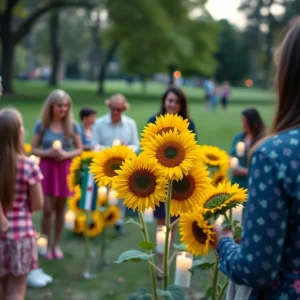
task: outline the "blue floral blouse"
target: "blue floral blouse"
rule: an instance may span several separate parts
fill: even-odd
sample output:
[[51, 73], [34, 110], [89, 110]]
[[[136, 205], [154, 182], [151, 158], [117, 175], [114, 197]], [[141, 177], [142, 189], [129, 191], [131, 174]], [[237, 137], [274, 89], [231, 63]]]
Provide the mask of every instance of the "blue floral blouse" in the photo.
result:
[[300, 299], [300, 174], [299, 170], [300, 164], [300, 129], [294, 129], [279, 134], [262, 143], [255, 151], [252, 158], [249, 177], [249, 194], [246, 206], [243, 234], [240, 247], [229, 238], [224, 238], [219, 241], [218, 248], [220, 259], [220, 268], [235, 283], [251, 286], [253, 290], [250, 299], [272, 299], [277, 300]]

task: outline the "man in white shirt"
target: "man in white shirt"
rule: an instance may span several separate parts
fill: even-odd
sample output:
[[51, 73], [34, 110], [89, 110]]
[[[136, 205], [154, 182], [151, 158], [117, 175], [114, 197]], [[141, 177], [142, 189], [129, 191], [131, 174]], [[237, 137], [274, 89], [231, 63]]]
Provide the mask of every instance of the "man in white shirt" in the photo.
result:
[[123, 114], [128, 109], [129, 105], [126, 98], [122, 94], [118, 94], [111, 96], [106, 102], [107, 107], [109, 108], [109, 112], [105, 115], [97, 119], [93, 127], [92, 134], [92, 144], [100, 150], [106, 147], [110, 147], [115, 144], [119, 144], [126, 145], [132, 148], [134, 152], [138, 153], [139, 149], [139, 142], [137, 126], [135, 121], [131, 118]]
[[[105, 115], [97, 119], [93, 127], [92, 132], [92, 145], [96, 148], [100, 150], [104, 148], [119, 144], [126, 145], [132, 149], [136, 154], [139, 150], [140, 146], [139, 144], [138, 131], [136, 123], [133, 119], [123, 114], [129, 108], [129, 104], [126, 98], [121, 94], [117, 94], [110, 97], [106, 102], [109, 112]], [[124, 230], [123, 227], [124, 219], [126, 212], [124, 205], [122, 200], [119, 200], [119, 206], [121, 214], [121, 219], [117, 221], [116, 226], [117, 231], [122, 234]]]

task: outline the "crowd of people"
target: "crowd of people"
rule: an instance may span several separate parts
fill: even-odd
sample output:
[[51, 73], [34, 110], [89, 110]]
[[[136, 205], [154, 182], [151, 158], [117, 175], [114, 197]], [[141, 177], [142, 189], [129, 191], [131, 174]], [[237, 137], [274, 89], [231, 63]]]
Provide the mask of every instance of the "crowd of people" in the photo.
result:
[[[255, 108], [249, 108], [241, 112], [242, 131], [233, 138], [231, 155], [236, 156], [237, 143], [244, 142], [246, 153], [240, 161], [238, 166], [232, 170], [232, 180], [243, 187], [248, 187], [249, 192], [243, 220], [243, 234], [240, 244], [234, 243], [232, 231], [215, 224], [216, 240], [216, 248], [220, 261], [220, 269], [231, 279], [233, 288], [228, 299], [300, 299], [300, 231], [299, 226], [300, 204], [299, 156], [300, 150], [300, 87], [298, 83], [300, 76], [300, 19], [292, 22], [276, 54], [275, 60], [277, 68], [276, 87], [278, 98], [277, 111], [271, 128], [268, 132], [259, 113]], [[83, 108], [80, 113], [81, 126], [72, 118], [72, 99], [64, 90], [55, 90], [45, 100], [40, 119], [35, 125], [32, 146], [32, 153], [41, 158], [39, 166], [27, 157], [23, 149], [23, 138], [24, 128], [21, 114], [15, 109], [4, 109], [0, 111], [0, 272], [0, 299], [19, 300], [24, 299], [28, 274], [37, 269], [38, 261], [32, 213], [42, 208], [42, 231], [48, 238], [48, 248], [43, 257], [48, 260], [61, 260], [64, 254], [60, 246], [61, 235], [63, 230], [66, 201], [70, 194], [66, 180], [72, 158], [80, 154], [82, 150], [99, 149], [112, 146], [117, 138], [121, 144], [131, 147], [135, 153], [139, 151], [139, 136], [136, 122], [124, 114], [130, 105], [124, 95], [118, 94], [111, 96], [106, 102], [108, 113], [96, 119], [97, 112], [91, 108]], [[181, 88], [171, 85], [163, 95], [158, 113], [147, 121], [154, 122], [157, 115], [177, 114], [190, 121], [190, 130], [196, 134], [196, 126], [189, 116], [187, 99]], [[215, 96], [221, 97], [222, 105], [226, 108], [230, 90], [228, 83], [224, 83], [221, 90], [215, 87], [213, 79], [209, 79], [205, 84], [206, 97], [209, 108], [214, 109], [216, 104]], [[164, 224], [165, 211], [162, 204], [155, 212], [158, 226]], [[123, 216], [116, 228], [122, 234], [125, 211], [122, 206]], [[235, 298], [240, 286], [248, 286], [243, 292], [243, 298]], [[55, 141], [60, 141], [61, 147], [56, 148], [52, 146]], [[158, 255], [158, 263], [161, 268], [162, 257]], [[45, 281], [47, 277], [41, 269], [38, 274], [44, 274]], [[0, 97], [3, 88], [0, 84]]]

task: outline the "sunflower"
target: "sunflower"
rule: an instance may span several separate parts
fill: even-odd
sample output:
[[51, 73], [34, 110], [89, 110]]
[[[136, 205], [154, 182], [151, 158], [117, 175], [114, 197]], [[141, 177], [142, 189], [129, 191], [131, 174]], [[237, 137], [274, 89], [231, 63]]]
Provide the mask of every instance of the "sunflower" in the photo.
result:
[[143, 153], [131, 160], [127, 159], [119, 171], [117, 171], [118, 175], [115, 178], [114, 188], [118, 194], [118, 198], [124, 198], [124, 204], [128, 207], [134, 210], [144, 211], [150, 207], [154, 210], [156, 205], [159, 205], [160, 202], [164, 202], [166, 198], [166, 193], [167, 181], [163, 175], [162, 171], [156, 165], [149, 161], [146, 155]]
[[208, 219], [214, 215], [223, 214], [228, 210], [235, 207], [240, 204], [246, 201], [247, 194], [246, 193], [246, 189], [240, 188], [238, 184], [231, 185], [230, 181], [229, 182], [221, 183], [216, 188], [212, 186], [210, 188], [199, 208], [202, 213], [204, 213], [204, 219]]
[[101, 152], [97, 153], [90, 167], [90, 171], [94, 176], [95, 181], [97, 182], [99, 186], [104, 185], [111, 185], [113, 181], [113, 178], [117, 175], [116, 171], [119, 170], [126, 158], [130, 158], [134, 156], [134, 152], [129, 147], [121, 145], [123, 146], [116, 146], [102, 150]]
[[23, 145], [25, 151], [27, 155], [30, 155], [32, 151], [32, 147], [31, 144], [27, 143], [25, 143], [24, 146]]
[[212, 175], [217, 172], [222, 171], [222, 172], [226, 172], [229, 168], [230, 157], [228, 155], [225, 151], [220, 149], [217, 147], [213, 146], [203, 145], [200, 150], [200, 158], [207, 167], [211, 174]]
[[182, 133], [189, 130], [188, 129], [189, 123], [187, 119], [184, 120], [181, 116], [171, 114], [167, 114], [163, 116], [158, 116], [157, 115], [155, 124], [151, 123], [150, 123], [146, 125], [142, 134], [142, 143], [146, 143], [150, 141], [151, 139], [157, 135], [161, 135], [163, 131], [164, 132], [168, 132], [171, 130], [177, 129], [179, 133]]
[[68, 206], [70, 210], [76, 213], [82, 212], [82, 209], [79, 208], [79, 204], [81, 197], [81, 190], [79, 186], [77, 186], [74, 191], [74, 195], [72, 197], [68, 199]]
[[224, 183], [229, 180], [228, 179], [227, 174], [224, 172], [217, 172], [212, 175], [212, 182], [211, 184], [215, 187], [216, 187], [220, 184], [218, 183]]
[[94, 211], [94, 212], [90, 214], [88, 222], [88, 229], [87, 233], [89, 237], [95, 237], [99, 235], [103, 231], [104, 227], [104, 219], [102, 214], [98, 211]]
[[104, 221], [106, 226], [113, 225], [117, 222], [116, 221], [120, 219], [121, 217], [119, 209], [117, 206], [109, 206], [107, 210], [103, 215], [104, 217]]
[[150, 163], [157, 167], [162, 169], [164, 174], [168, 180], [179, 180], [183, 178], [183, 175], [188, 175], [189, 170], [194, 166], [196, 160], [198, 160], [200, 152], [200, 146], [197, 145], [193, 134], [186, 131], [182, 135], [175, 129], [174, 131], [170, 131], [167, 133], [162, 132], [162, 135], [158, 135], [146, 143], [142, 142], [142, 148], [145, 154], [148, 158]]
[[85, 213], [81, 212], [76, 215], [74, 231], [77, 234], [84, 234], [86, 225], [86, 217]]
[[211, 180], [208, 175], [209, 173], [204, 165], [200, 164], [194, 167], [190, 170], [188, 175], [184, 175], [182, 179], [178, 181], [174, 181], [172, 187], [172, 194], [170, 212], [171, 216], [177, 216], [185, 213], [194, 211], [196, 206], [198, 207], [204, 198], [205, 194], [209, 188]]
[[193, 254], [197, 256], [203, 255], [208, 253], [213, 247], [214, 242], [215, 238], [215, 233], [212, 229], [213, 225], [210, 225], [208, 221], [204, 221], [201, 213], [197, 212], [194, 212], [189, 214], [185, 214], [180, 217], [179, 224], [179, 230], [181, 238], [181, 242], [185, 244], [188, 251]]

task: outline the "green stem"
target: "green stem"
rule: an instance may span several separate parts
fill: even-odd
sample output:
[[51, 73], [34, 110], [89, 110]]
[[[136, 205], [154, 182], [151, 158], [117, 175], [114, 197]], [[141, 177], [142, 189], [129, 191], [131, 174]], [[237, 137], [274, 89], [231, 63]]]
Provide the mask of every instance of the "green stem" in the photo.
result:
[[230, 216], [229, 219], [226, 213], [225, 212], [224, 217], [226, 221], [231, 221]]
[[106, 243], [106, 231], [105, 226], [102, 233], [101, 253], [100, 256], [100, 262], [102, 268], [105, 264], [105, 259]]
[[218, 277], [219, 271], [219, 260], [217, 259], [215, 267], [213, 282], [212, 299], [212, 300], [216, 300], [217, 294]]
[[85, 259], [88, 260], [90, 253], [90, 240], [88, 235], [89, 221], [89, 212], [87, 211], [85, 211], [86, 218], [85, 235]]
[[[156, 280], [155, 267], [156, 267], [153, 261], [153, 258], [151, 258], [148, 262], [149, 264], [152, 282], [153, 293], [154, 297], [155, 300], [158, 300], [157, 292], [157, 284]], [[141, 229], [144, 239], [146, 242], [150, 242], [149, 235], [146, 224], [145, 223], [143, 215], [139, 210], [138, 212], [140, 221]], [[148, 253], [151, 254], [152, 254], [152, 250], [149, 250]]]
[[222, 300], [222, 298], [224, 294], [229, 283], [229, 280], [227, 279], [220, 292], [220, 294], [218, 298], [218, 300]]
[[170, 209], [172, 190], [172, 180], [169, 180], [168, 189], [167, 199], [165, 205], [165, 212], [166, 216], [165, 216], [166, 236], [165, 240], [164, 257], [164, 290], [167, 290], [169, 278], [169, 263], [168, 265], [169, 259], [169, 240], [171, 228], [170, 225]]
[[231, 222], [233, 218], [232, 212], [232, 209], [230, 209], [229, 212], [229, 218]]

